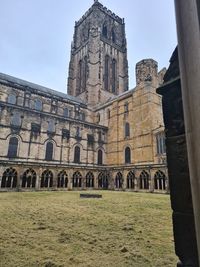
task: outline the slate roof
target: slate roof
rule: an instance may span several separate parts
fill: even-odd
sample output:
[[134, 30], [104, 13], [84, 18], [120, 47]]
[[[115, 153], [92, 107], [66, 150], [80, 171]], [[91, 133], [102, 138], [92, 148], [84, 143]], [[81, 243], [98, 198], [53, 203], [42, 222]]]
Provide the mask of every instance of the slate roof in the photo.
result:
[[50, 95], [50, 96], [55, 97], [61, 98], [61, 99], [70, 101], [75, 102], [79, 104], [87, 104], [83, 101], [73, 96], [57, 91], [43, 86], [26, 81], [9, 75], [2, 73], [0, 73], [0, 82], [5, 82], [14, 86], [20, 86], [25, 87], [26, 90], [35, 90], [39, 93]]

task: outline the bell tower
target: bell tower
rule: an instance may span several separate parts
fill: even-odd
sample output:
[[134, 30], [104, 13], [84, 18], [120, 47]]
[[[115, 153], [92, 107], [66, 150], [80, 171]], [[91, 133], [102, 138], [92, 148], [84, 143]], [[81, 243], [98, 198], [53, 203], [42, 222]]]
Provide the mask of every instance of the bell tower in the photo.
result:
[[75, 27], [72, 45], [71, 48], [71, 56], [69, 65], [68, 84], [68, 94], [74, 96], [79, 97], [91, 106], [106, 102], [109, 98], [128, 90], [128, 69], [127, 52], [124, 20], [113, 13], [96, 0], [95, 0], [93, 4], [78, 22], [75, 22]]

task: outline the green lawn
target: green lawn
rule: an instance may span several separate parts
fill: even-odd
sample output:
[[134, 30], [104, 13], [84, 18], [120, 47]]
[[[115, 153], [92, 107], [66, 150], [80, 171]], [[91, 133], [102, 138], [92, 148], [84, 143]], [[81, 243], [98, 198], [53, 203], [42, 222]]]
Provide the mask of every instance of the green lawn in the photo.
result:
[[176, 266], [177, 259], [174, 253], [169, 196], [165, 195], [121, 192], [97, 191], [103, 194], [103, 199], [79, 199], [80, 192], [40, 192], [0, 193], [0, 267], [35, 267], [39, 266], [50, 267], [102, 267], [106, 266], [111, 267], [158, 267], [167, 266], [171, 267]]

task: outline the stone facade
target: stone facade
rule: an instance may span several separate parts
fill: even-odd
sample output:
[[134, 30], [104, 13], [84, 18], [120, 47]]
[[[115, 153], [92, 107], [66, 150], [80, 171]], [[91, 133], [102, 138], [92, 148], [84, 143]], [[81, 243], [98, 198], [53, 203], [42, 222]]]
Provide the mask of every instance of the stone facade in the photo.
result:
[[68, 87], [68, 95], [25, 81], [0, 73], [0, 107], [1, 111], [0, 122], [0, 162], [0, 190], [41, 190], [102, 189], [129, 190], [136, 191], [140, 190], [164, 192], [168, 191], [168, 185], [161, 100], [161, 96], [156, 93], [156, 89], [162, 82], [165, 70], [158, 71], [157, 62], [151, 59], [143, 60], [136, 65], [136, 78], [137, 84], [134, 89], [128, 91], [128, 69], [124, 20], [120, 18], [96, 1], [92, 6], [76, 24], [69, 68]]

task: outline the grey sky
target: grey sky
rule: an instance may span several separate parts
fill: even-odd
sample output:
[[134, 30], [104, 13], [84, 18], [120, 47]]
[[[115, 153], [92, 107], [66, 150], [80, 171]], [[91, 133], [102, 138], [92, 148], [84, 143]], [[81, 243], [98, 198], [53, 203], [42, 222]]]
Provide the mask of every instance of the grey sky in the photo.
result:
[[[66, 92], [66, 84], [71, 43], [72, 39], [75, 21], [79, 19], [87, 10], [92, 4], [94, 0], [75, 0], [71, 1], [65, 0], [0, 0], [0, 59], [0, 72], [8, 74], [61, 91]], [[175, 24], [173, 0], [105, 0], [100, 2], [118, 15], [125, 18], [128, 50], [130, 89], [135, 86], [135, 64], [140, 60], [144, 58], [152, 58], [159, 62], [159, 69], [168, 66], [168, 62], [172, 52], [176, 45], [176, 28]]]

